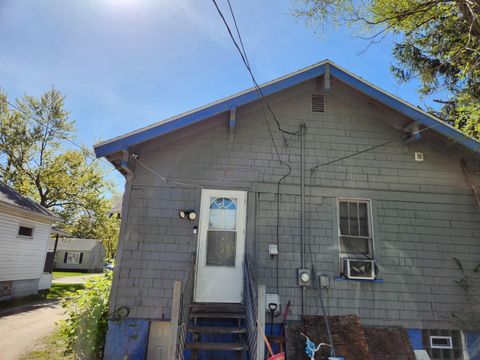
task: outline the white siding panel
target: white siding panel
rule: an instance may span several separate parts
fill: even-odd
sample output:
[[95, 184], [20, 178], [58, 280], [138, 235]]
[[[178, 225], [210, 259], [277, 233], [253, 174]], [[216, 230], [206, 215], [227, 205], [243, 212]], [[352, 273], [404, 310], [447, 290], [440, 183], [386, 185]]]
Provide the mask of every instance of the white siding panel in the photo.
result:
[[[39, 279], [43, 273], [47, 246], [51, 230], [51, 224], [39, 222], [35, 220], [30, 220], [21, 217], [0, 212], [0, 281], [31, 279]], [[18, 228], [20, 224], [34, 227], [32, 238], [26, 238], [17, 236], [18, 232]]]
[[38, 289], [40, 290], [49, 289], [51, 285], [52, 281], [52, 274], [50, 273], [43, 273], [41, 276]]

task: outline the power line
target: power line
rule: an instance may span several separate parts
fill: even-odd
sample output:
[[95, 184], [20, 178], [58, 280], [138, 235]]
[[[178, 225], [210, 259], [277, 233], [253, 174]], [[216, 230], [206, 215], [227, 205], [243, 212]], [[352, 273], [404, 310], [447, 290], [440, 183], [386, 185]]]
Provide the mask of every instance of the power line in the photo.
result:
[[275, 114], [269, 104], [266, 100], [263, 92], [257, 81], [249, 64], [248, 58], [244, 48], [243, 43], [240, 32], [237, 25], [235, 16], [232, 7], [229, 1], [229, 7], [237, 30], [237, 34], [242, 47], [243, 51], [242, 50], [234, 37], [229, 25], [224, 16], [216, 1], [217, 0], [212, 0], [228, 32], [231, 39], [240, 55], [245, 66], [250, 75], [256, 90], [260, 96], [260, 98], [265, 104], [277, 125], [278, 130], [283, 133], [290, 135], [298, 136], [301, 132], [301, 130], [297, 132], [292, 132], [282, 129], [280, 123], [277, 118]]
[[[402, 141], [405, 139], [394, 139], [374, 146], [342, 157], [336, 159], [320, 164], [318, 164], [311, 168], [311, 175], [314, 175], [317, 169], [324, 166], [330, 165], [337, 162], [347, 159], [372, 150], [400, 141]], [[439, 123], [415, 132], [410, 135], [413, 136], [419, 135], [424, 132], [430, 130], [435, 127], [441, 124]]]
[[[92, 163], [97, 160], [104, 161], [104, 163], [109, 165], [109, 168], [112, 164], [104, 159], [103, 158], [99, 159], [92, 155], [86, 153], [87, 149], [65, 136], [61, 133], [51, 128], [46, 124], [27, 112], [18, 106], [12, 103], [5, 98], [3, 98], [4, 102], [24, 115], [28, 117], [47, 129], [58, 135], [62, 139], [70, 143], [76, 147], [81, 150], [85, 157], [93, 159]], [[112, 170], [114, 169], [109, 169]]]
[[[225, 18], [216, 1], [217, 0], [212, 0], [228, 32], [230, 37], [236, 48], [253, 82], [255, 88], [260, 97], [261, 103], [261, 107], [264, 119], [272, 142], [280, 164], [285, 165], [288, 169], [286, 174], [278, 180], [277, 184], [276, 201], [277, 210], [276, 219], [276, 238], [277, 248], [279, 245], [279, 230], [280, 208], [280, 185], [287, 177], [291, 175], [292, 169], [291, 165], [287, 162], [282, 160], [281, 156], [277, 147], [268, 119], [265, 108], [267, 108], [277, 125], [277, 129], [282, 133], [297, 136], [304, 136], [303, 128], [296, 132], [291, 132], [283, 130], [275, 114], [269, 104], [266, 100], [262, 90], [259, 85], [252, 71], [244, 45], [242, 38], [230, 0], [227, 0], [231, 15], [233, 19], [240, 45], [237, 42]], [[276, 284], [277, 294], [279, 291], [279, 260], [277, 255], [276, 260]]]
[[160, 174], [154, 170], [152, 169], [138, 158], [138, 156], [136, 156], [132, 155], [132, 158], [143, 167], [154, 175], [160, 178], [164, 183], [169, 184], [175, 184], [180, 185], [197, 188], [204, 188], [200, 185], [192, 184], [176, 181], [166, 177]]

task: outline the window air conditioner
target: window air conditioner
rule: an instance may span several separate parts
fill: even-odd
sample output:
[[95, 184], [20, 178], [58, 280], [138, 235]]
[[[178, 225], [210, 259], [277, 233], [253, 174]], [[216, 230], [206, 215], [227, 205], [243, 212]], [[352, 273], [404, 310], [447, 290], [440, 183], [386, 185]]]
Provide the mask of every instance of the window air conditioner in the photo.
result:
[[352, 259], [344, 259], [344, 274], [346, 278], [350, 279], [375, 280], [375, 264], [374, 260]]

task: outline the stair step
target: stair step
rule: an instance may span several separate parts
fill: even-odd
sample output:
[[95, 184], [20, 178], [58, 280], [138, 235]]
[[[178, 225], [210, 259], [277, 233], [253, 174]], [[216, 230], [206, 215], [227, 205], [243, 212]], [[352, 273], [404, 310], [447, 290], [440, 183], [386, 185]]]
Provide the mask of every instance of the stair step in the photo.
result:
[[245, 312], [245, 305], [241, 304], [223, 303], [195, 303], [190, 306], [191, 312], [203, 312], [226, 313], [240, 313]]
[[245, 319], [246, 317], [245, 313], [236, 313], [216, 312], [190, 312], [190, 318], [199, 318], [220, 319]]
[[246, 328], [240, 327], [225, 327], [205, 326], [192, 326], [187, 329], [188, 332], [195, 333], [203, 333], [224, 334], [238, 334], [245, 333], [247, 332]]
[[202, 342], [191, 342], [186, 344], [186, 348], [190, 350], [195, 350], [202, 351], [200, 350], [215, 351], [247, 351], [249, 346], [245, 343], [224, 343]]

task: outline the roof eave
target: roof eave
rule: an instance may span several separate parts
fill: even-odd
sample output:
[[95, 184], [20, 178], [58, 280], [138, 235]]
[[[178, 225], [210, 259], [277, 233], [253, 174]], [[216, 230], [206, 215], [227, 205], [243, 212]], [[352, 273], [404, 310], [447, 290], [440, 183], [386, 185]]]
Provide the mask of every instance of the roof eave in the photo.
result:
[[63, 222], [64, 220], [59, 216], [52, 213], [53, 214], [47, 215], [49, 214], [44, 214], [15, 205], [14, 205], [0, 201], [0, 209], [5, 208], [3, 209], [9, 210], [16, 211], [26, 216], [31, 216], [36, 218], [39, 219], [47, 220], [52, 223], [55, 222]]
[[[401, 113], [426, 127], [433, 128], [441, 134], [459, 143], [475, 152], [480, 154], [480, 142], [467, 136], [458, 130], [430, 114], [385, 91], [337, 65], [328, 59], [319, 63], [261, 85], [262, 91], [265, 96], [273, 94], [325, 74], [325, 64], [330, 64], [330, 74], [342, 82]], [[94, 150], [97, 157], [104, 157], [128, 148], [135, 145], [167, 134], [187, 126], [259, 99], [260, 95], [254, 87], [208, 105], [154, 124], [113, 139], [94, 145]]]

